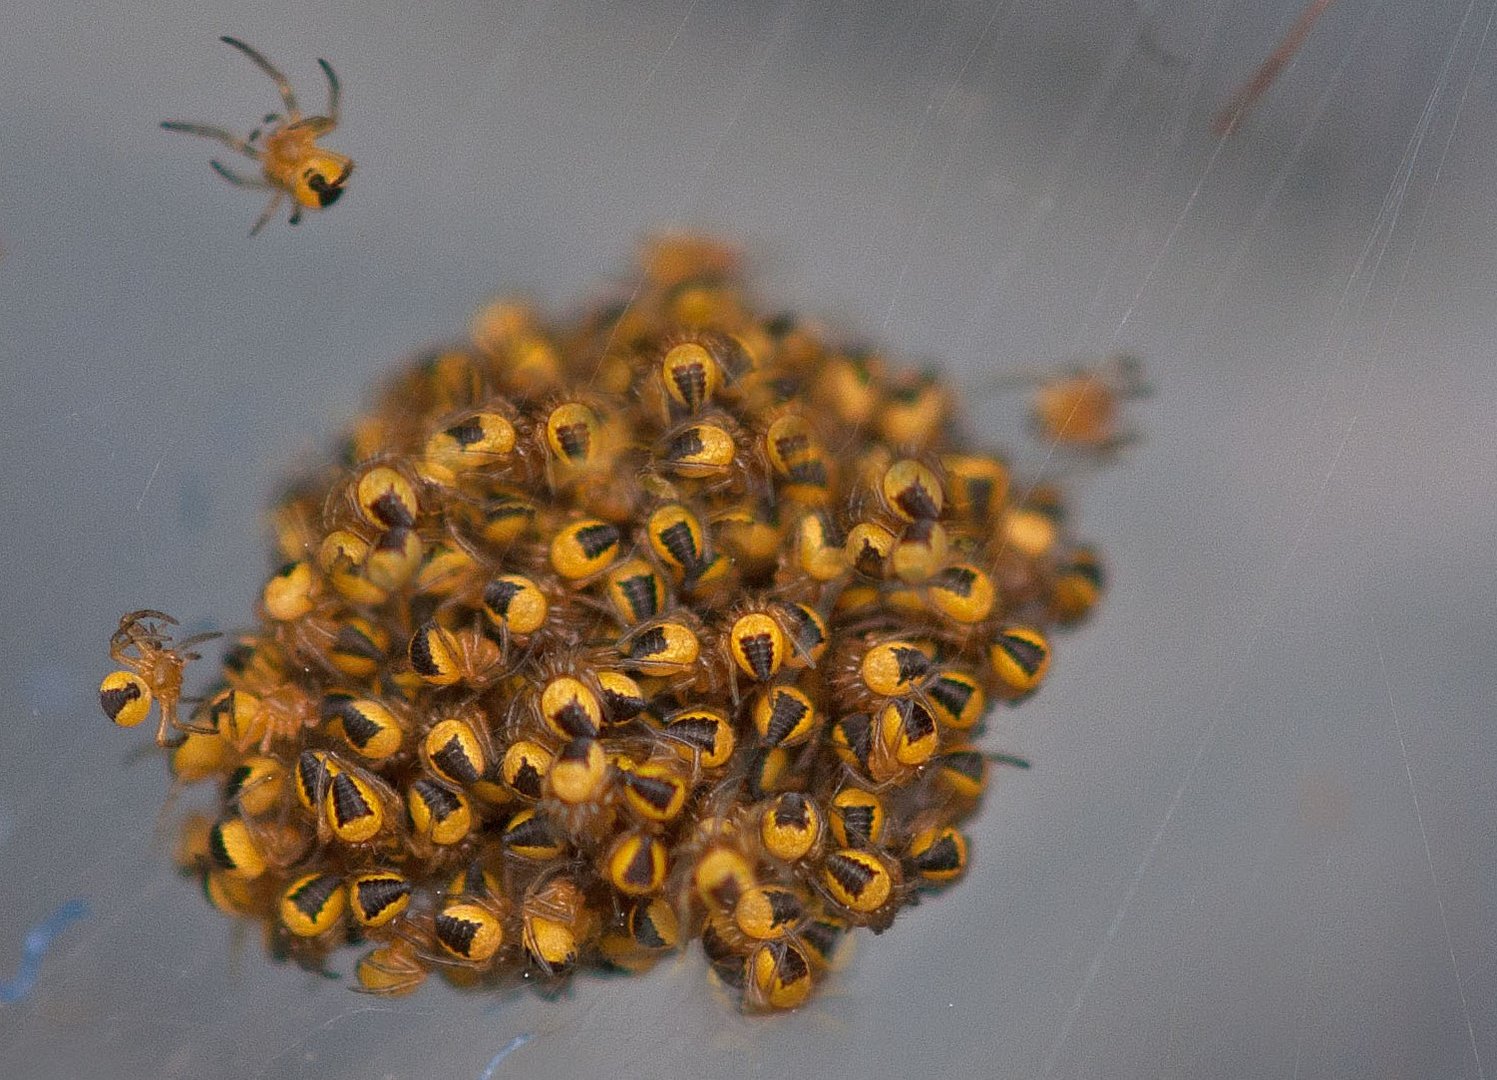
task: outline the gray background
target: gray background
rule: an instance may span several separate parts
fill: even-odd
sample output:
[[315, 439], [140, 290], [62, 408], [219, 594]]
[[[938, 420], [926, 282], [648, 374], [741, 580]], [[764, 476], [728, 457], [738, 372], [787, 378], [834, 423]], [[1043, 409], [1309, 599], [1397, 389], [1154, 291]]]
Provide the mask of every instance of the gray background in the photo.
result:
[[[1497, 735], [1491, 730], [1497, 507], [1493, 428], [1496, 255], [1493, 2], [1344, 0], [1329, 11], [1296, 64], [1237, 137], [1215, 140], [1207, 119], [1291, 23], [1300, 0], [905, 4], [661, 0], [633, 3], [318, 0], [121, 4], [10, 0], [0, 18], [0, 604], [0, 973], [10, 974], [26, 929], [65, 896], [87, 895], [94, 914], [59, 940], [29, 1001], [0, 1009], [0, 1076], [474, 1078], [514, 1035], [533, 1033], [496, 1076], [1481, 1077], [1497, 1068]], [[976, 862], [965, 883], [869, 938], [811, 1006], [786, 1019], [745, 1019], [707, 986], [696, 954], [638, 980], [584, 979], [563, 999], [427, 991], [389, 1004], [268, 962], [170, 870], [170, 844], [155, 839], [164, 767], [97, 714], [106, 638], [124, 609], [160, 606], [199, 628], [242, 624], [266, 568], [262, 510], [284, 474], [355, 412], [372, 379], [420, 344], [460, 333], [474, 305], [498, 290], [525, 290], [564, 308], [621, 269], [639, 233], [670, 221], [725, 230], [754, 252], [767, 295], [943, 364], [960, 385], [1126, 346], [1146, 356], [1157, 394], [1132, 414], [1144, 436], [1116, 470], [1079, 479], [1082, 531], [1103, 543], [1117, 582], [1098, 620], [1065, 642], [1050, 687], [1028, 707], [998, 716], [993, 741], [1033, 757], [1033, 772], [1002, 777], [974, 828]], [[275, 104], [268, 81], [214, 38], [228, 32], [261, 47], [318, 103], [320, 54], [344, 76], [347, 123], [328, 142], [360, 162], [347, 199], [293, 231], [280, 222], [247, 240], [260, 201], [210, 174], [210, 146], [156, 130], [163, 117], [246, 124]], [[973, 422], [1007, 438], [1019, 399], [973, 394]]]

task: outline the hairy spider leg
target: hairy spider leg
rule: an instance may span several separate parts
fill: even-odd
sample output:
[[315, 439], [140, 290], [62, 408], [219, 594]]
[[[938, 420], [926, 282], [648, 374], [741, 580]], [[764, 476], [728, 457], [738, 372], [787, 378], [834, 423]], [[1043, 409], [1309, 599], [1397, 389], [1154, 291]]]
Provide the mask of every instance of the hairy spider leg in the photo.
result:
[[1229, 135], [1236, 129], [1241, 119], [1269, 87], [1297, 53], [1318, 19], [1334, 0], [1311, 0], [1274, 52], [1264, 61], [1249, 80], [1240, 87], [1226, 106], [1217, 113], [1212, 122], [1213, 130], [1219, 135]]
[[240, 138], [221, 128], [205, 125], [172, 121], [165, 121], [160, 124], [166, 130], [196, 135], [220, 141], [231, 148], [255, 160], [260, 160], [260, 151], [251, 145], [248, 140]]
[[275, 214], [286, 195], [285, 191], [277, 189], [270, 201], [255, 223], [250, 232], [250, 236], [256, 235]]
[[243, 53], [274, 81], [287, 109], [290, 121], [295, 122], [301, 119], [301, 113], [292, 88], [285, 75], [266, 58], [256, 50], [239, 40], [230, 36], [222, 36], [220, 40]]
[[245, 177], [234, 172], [215, 159], [210, 161], [211, 167], [222, 177], [236, 186], [248, 188], [269, 189], [275, 186], [262, 179]]
[[325, 59], [319, 58], [317, 62], [323, 71], [329, 83], [329, 96], [326, 114], [332, 125], [336, 125], [338, 121], [341, 92], [339, 81], [332, 67]]

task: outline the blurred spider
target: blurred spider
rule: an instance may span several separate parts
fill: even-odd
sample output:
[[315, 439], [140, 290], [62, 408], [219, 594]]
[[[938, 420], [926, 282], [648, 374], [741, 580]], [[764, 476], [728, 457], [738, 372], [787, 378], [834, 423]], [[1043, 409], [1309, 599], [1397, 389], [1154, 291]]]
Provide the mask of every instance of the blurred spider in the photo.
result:
[[289, 223], [298, 225], [303, 208], [318, 209], [332, 205], [341, 195], [354, 166], [353, 159], [316, 146], [317, 139], [333, 131], [338, 124], [340, 87], [332, 67], [323, 59], [317, 60], [329, 82], [330, 92], [326, 115], [303, 117], [294, 93], [285, 75], [256, 50], [229, 35], [219, 39], [244, 54], [274, 81], [286, 106], [286, 117], [273, 113], [264, 116], [264, 123], [272, 126], [258, 146], [262, 130], [257, 128], [246, 138], [239, 138], [223, 128], [171, 121], [161, 123], [167, 130], [203, 136], [217, 140], [261, 164], [261, 178], [241, 176], [216, 160], [209, 162], [216, 172], [236, 186], [269, 190], [275, 192], [251, 231], [252, 237], [274, 216], [288, 193], [296, 204]]
[[1143, 378], [1142, 365], [1136, 357], [1120, 353], [1091, 368], [1082, 368], [1042, 380], [1036, 388], [1031, 404], [1031, 426], [1037, 436], [1048, 444], [1083, 453], [1107, 457], [1133, 437], [1122, 424], [1122, 406], [1126, 400], [1147, 395], [1151, 390]]

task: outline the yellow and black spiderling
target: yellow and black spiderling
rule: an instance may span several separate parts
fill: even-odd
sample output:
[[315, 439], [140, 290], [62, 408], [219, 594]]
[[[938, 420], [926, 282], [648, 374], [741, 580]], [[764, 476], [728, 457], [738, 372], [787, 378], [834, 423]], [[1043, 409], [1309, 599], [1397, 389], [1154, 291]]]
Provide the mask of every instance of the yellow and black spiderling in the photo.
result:
[[640, 947], [649, 950], [661, 950], [673, 948], [679, 943], [679, 924], [674, 908], [663, 899], [657, 898], [635, 904], [629, 911], [626, 922], [629, 937]]
[[459, 843], [467, 836], [472, 826], [473, 812], [469, 799], [460, 791], [423, 777], [414, 781], [408, 790], [407, 799], [408, 814], [415, 834], [436, 845], [445, 847]]
[[848, 848], [833, 853], [826, 858], [823, 869], [823, 881], [831, 899], [853, 921], [864, 921], [877, 927], [893, 920], [891, 905], [897, 901], [896, 890], [900, 882], [896, 866], [886, 858], [872, 851]]
[[981, 797], [987, 785], [988, 757], [976, 749], [964, 748], [954, 750], [938, 755], [931, 763], [936, 767], [935, 780], [957, 799], [974, 801]]
[[738, 457], [738, 447], [732, 432], [721, 423], [707, 422], [686, 423], [663, 438], [656, 464], [665, 472], [686, 480], [699, 480], [726, 475], [732, 468]]
[[886, 816], [884, 801], [873, 792], [849, 786], [838, 792], [832, 799], [829, 806], [831, 831], [838, 844], [844, 847], [874, 845], [882, 840]]
[[612, 523], [589, 518], [572, 523], [557, 533], [550, 546], [551, 566], [561, 578], [569, 580], [588, 578], [607, 568], [619, 552], [622, 534], [620, 529]]
[[727, 766], [737, 746], [733, 726], [723, 711], [705, 708], [689, 708], [673, 715], [661, 731], [665, 739], [684, 760], [706, 770], [714, 770]]
[[218, 776], [231, 758], [232, 750], [223, 738], [214, 733], [190, 732], [171, 752], [170, 766], [173, 774], [180, 781], [190, 784]]
[[399, 750], [404, 740], [404, 733], [396, 716], [380, 701], [373, 699], [357, 699], [341, 694], [331, 694], [323, 698], [322, 712], [327, 729], [340, 735], [356, 753], [368, 759], [379, 760], [387, 758]]
[[668, 761], [656, 760], [621, 769], [620, 780], [626, 804], [643, 820], [659, 824], [668, 823], [678, 816], [684, 807], [691, 787], [687, 777], [677, 765]]
[[326, 115], [304, 116], [287, 77], [258, 51], [235, 38], [224, 36], [219, 40], [242, 53], [275, 83], [285, 108], [285, 114], [270, 113], [264, 117], [265, 129], [258, 128], [243, 138], [221, 127], [174, 121], [162, 122], [163, 129], [209, 138], [237, 152], [259, 166], [260, 176], [245, 176], [214, 160], [209, 163], [218, 174], [235, 186], [271, 192], [270, 200], [250, 231], [254, 236], [274, 215], [289, 196], [292, 206], [290, 224], [298, 224], [304, 209], [320, 209], [331, 205], [343, 195], [355, 164], [351, 158], [319, 146], [317, 141], [338, 126], [341, 93], [339, 81], [328, 61], [317, 59], [330, 87]]
[[520, 905], [523, 944], [528, 961], [549, 979], [570, 973], [578, 960], [583, 943], [595, 937], [600, 919], [588, 906], [584, 896], [576, 884], [567, 877], [557, 876], [532, 884]]
[[848, 531], [844, 547], [845, 562], [863, 577], [878, 580], [886, 576], [898, 542], [895, 534], [879, 522], [861, 521], [853, 525]]
[[228, 774], [223, 783], [222, 796], [225, 804], [239, 809], [240, 813], [251, 816], [267, 813], [280, 804], [286, 781], [286, 770], [277, 759], [264, 756], [251, 756], [246, 758]]
[[1013, 697], [1030, 694], [1037, 689], [1048, 672], [1051, 660], [1051, 649], [1047, 636], [1033, 626], [1008, 626], [1000, 629], [995, 635], [990, 650], [991, 667], [999, 681], [1002, 692]]
[[678, 580], [694, 579], [708, 566], [705, 533], [700, 521], [690, 508], [680, 503], [667, 503], [654, 510], [647, 520], [647, 533], [650, 545], [657, 558], [670, 569]]
[[792, 768], [798, 760], [792, 757], [793, 751], [780, 746], [762, 746], [749, 752], [744, 759], [744, 771], [741, 783], [741, 791], [745, 797], [755, 799], [762, 798], [779, 791], [796, 782], [796, 775]]
[[626, 725], [641, 713], [649, 705], [649, 700], [639, 683], [628, 675], [615, 671], [597, 671], [595, 675], [599, 687], [603, 710], [603, 722], [607, 725], [616, 727]]
[[824, 449], [811, 421], [805, 416], [791, 412], [771, 422], [764, 438], [765, 452], [780, 493], [793, 502], [819, 506], [829, 500], [830, 468]]
[[681, 409], [695, 412], [711, 399], [720, 381], [720, 368], [707, 348], [696, 342], [685, 342], [670, 349], [661, 360], [661, 379], [672, 402]]
[[347, 901], [345, 885], [340, 876], [327, 872], [315, 872], [300, 877], [286, 888], [280, 900], [280, 915], [282, 923], [291, 933], [299, 937], [315, 937], [327, 932], [337, 925], [343, 916]]
[[1039, 437], [1054, 446], [1096, 456], [1112, 455], [1133, 437], [1122, 425], [1122, 406], [1125, 401], [1148, 393], [1138, 358], [1119, 354], [1089, 370], [1077, 370], [1045, 380], [1037, 388], [1033, 398], [1030, 419]]
[[315, 815], [321, 806], [332, 776], [338, 768], [325, 751], [310, 749], [301, 752], [297, 759], [293, 773], [293, 784], [297, 799], [305, 812]]
[[747, 890], [740, 895], [734, 909], [734, 921], [738, 930], [747, 937], [762, 940], [781, 938], [798, 926], [805, 914], [805, 903], [796, 890], [782, 886], [757, 886]]
[[793, 1009], [804, 1003], [813, 988], [811, 965], [801, 946], [794, 941], [774, 940], [759, 944], [748, 959], [744, 983], [746, 1004], [753, 1009]]
[[906, 521], [936, 521], [941, 515], [944, 496], [941, 481], [931, 469], [916, 460], [903, 459], [890, 466], [881, 479], [880, 491], [889, 509]]
[[813, 799], [799, 792], [787, 792], [762, 808], [759, 827], [761, 844], [769, 855], [786, 863], [796, 863], [810, 855], [821, 840], [823, 824], [821, 811]]
[[131, 671], [118, 671], [110, 673], [101, 683], [100, 690], [101, 706], [107, 717], [122, 727], [134, 727], [148, 716], [154, 697], [149, 685], [142, 677]]
[[595, 411], [586, 404], [578, 402], [566, 402], [555, 407], [545, 419], [546, 445], [556, 461], [562, 465], [581, 466], [595, 460], [599, 450], [598, 443], [601, 423]]
[[518, 858], [539, 863], [546, 863], [558, 858], [570, 848], [566, 836], [560, 827], [553, 823], [548, 815], [538, 814], [534, 809], [523, 809], [510, 818], [502, 834], [504, 849]]
[[386, 465], [376, 465], [364, 471], [352, 485], [351, 494], [358, 511], [368, 524], [388, 529], [409, 528], [416, 522], [419, 510], [416, 489], [412, 483], [399, 469]]
[[785, 661], [788, 650], [787, 638], [778, 621], [769, 614], [762, 612], [748, 612], [733, 622], [728, 635], [728, 650], [734, 663], [744, 675], [761, 682], [767, 680], [777, 672]]
[[780, 623], [789, 640], [791, 651], [784, 662], [792, 668], [809, 668], [817, 666], [828, 645], [828, 628], [825, 620], [815, 608], [801, 602], [780, 602], [775, 607]]
[[448, 717], [435, 724], [427, 733], [422, 742], [422, 753], [429, 769], [439, 778], [455, 786], [471, 785], [483, 778], [488, 768], [487, 754], [473, 723], [461, 717]]
[[495, 957], [504, 941], [504, 930], [501, 916], [491, 905], [474, 901], [461, 899], [447, 903], [438, 910], [434, 919], [434, 934], [441, 949], [454, 960], [478, 966], [486, 965]]
[[588, 737], [578, 737], [567, 742], [558, 753], [547, 776], [546, 794], [564, 806], [572, 808], [591, 808], [599, 805], [606, 794], [609, 780], [609, 767], [605, 751], [598, 740]]
[[370, 780], [351, 769], [340, 769], [329, 777], [323, 801], [323, 811], [327, 827], [336, 839], [346, 844], [361, 844], [373, 839], [386, 824], [386, 814], [380, 795]]
[[196, 728], [178, 720], [177, 709], [181, 696], [183, 670], [188, 663], [200, 657], [191, 648], [218, 636], [214, 634], [197, 635], [174, 644], [170, 627], [177, 625], [176, 620], [160, 612], [146, 609], [124, 615], [109, 642], [110, 658], [125, 669], [112, 672], [104, 678], [99, 689], [100, 705], [107, 717], [121, 727], [133, 727], [145, 720], [154, 704], [160, 716], [156, 739], [158, 746], [171, 747], [179, 744]]
[[815, 702], [800, 689], [789, 685], [774, 686], [759, 696], [753, 707], [754, 726], [760, 736], [768, 745], [786, 747], [796, 746], [805, 742], [813, 735], [818, 719]]
[[[963, 435], [951, 386], [866, 349], [849, 351], [804, 320], [759, 315], [729, 251], [707, 240], [677, 239], [650, 247], [640, 288], [565, 321], [504, 300], [481, 310], [470, 339], [400, 370], [329, 461], [290, 486], [275, 510], [275, 544], [255, 615], [199, 698], [185, 696], [182, 677], [204, 635], [177, 640], [169, 617], [149, 610], [127, 614], [110, 642], [116, 667], [98, 687], [105, 716], [129, 728], [156, 711], [176, 785], [210, 782], [212, 802], [185, 828], [180, 859], [219, 911], [261, 924], [282, 955], [320, 971], [349, 940], [369, 943], [352, 967], [361, 992], [391, 996], [413, 992], [433, 972], [464, 988], [537, 975], [546, 986], [582, 967], [643, 971], [694, 937], [750, 1010], [795, 1009], [826, 979], [836, 945], [854, 927], [887, 928], [905, 905], [969, 871], [966, 833], [996, 762], [1026, 764], [983, 745], [990, 703], [1019, 704], [1049, 677], [1055, 632], [1089, 617], [1104, 593], [1101, 554], [1076, 540], [1059, 488], [1031, 481]], [[1123, 429], [1099, 412], [1088, 433], [1056, 429], [1051, 436], [1101, 446]]]
[[990, 575], [980, 567], [964, 563], [957, 563], [939, 571], [931, 583], [929, 589], [931, 606], [954, 622], [964, 625], [978, 624], [990, 615], [996, 602], [996, 592]]
[[957, 878], [965, 871], [968, 856], [966, 839], [957, 829], [949, 825], [923, 830], [911, 842], [908, 852], [908, 864], [924, 881], [935, 884], [944, 884]]
[[390, 636], [383, 628], [357, 616], [352, 616], [338, 629], [328, 650], [328, 660], [340, 673], [354, 679], [367, 679], [376, 674], [389, 649]]
[[663, 611], [666, 601], [666, 592], [664, 580], [651, 564], [642, 559], [634, 558], [612, 567], [607, 578], [607, 596], [623, 625], [629, 627], [654, 619]]
[[649, 832], [622, 835], [612, 846], [605, 857], [604, 877], [619, 893], [630, 896], [646, 896], [657, 892], [664, 886], [667, 867], [667, 858], [664, 844]]
[[387, 925], [408, 909], [412, 892], [412, 884], [405, 876], [393, 871], [373, 871], [355, 875], [348, 881], [348, 898], [350, 910], [356, 922], [365, 929], [375, 929]]
[[266, 872], [267, 860], [259, 842], [243, 819], [235, 817], [223, 820], [214, 825], [210, 831], [208, 841], [208, 852], [213, 864], [234, 877], [242, 879], [254, 879]]
[[546, 683], [539, 697], [539, 713], [547, 728], [558, 737], [566, 739], [597, 738], [604, 719], [603, 706], [599, 696], [582, 680], [570, 675], [562, 675]]
[[949, 669], [941, 671], [924, 686], [924, 701], [938, 721], [948, 730], [965, 730], [974, 727], [981, 719], [986, 709], [986, 698], [981, 680], [961, 670]]
[[554, 756], [544, 745], [528, 740], [517, 740], [506, 748], [500, 771], [503, 782], [518, 798], [532, 801], [540, 799], [544, 789], [544, 781], [550, 770]]
[[872, 694], [884, 697], [900, 696], [911, 692], [923, 684], [932, 671], [934, 663], [929, 646], [910, 640], [893, 640], [873, 644], [859, 659], [859, 676], [864, 687]]
[[501, 413], [480, 411], [431, 435], [423, 448], [422, 465], [424, 474], [436, 482], [456, 483], [456, 475], [468, 470], [490, 466], [502, 461], [514, 451], [516, 444], [516, 431], [510, 420]]
[[922, 701], [912, 698], [889, 701], [880, 711], [874, 725], [870, 758], [870, 775], [879, 782], [892, 781], [906, 772], [922, 766], [933, 757], [939, 746], [939, 730], [931, 712]]
[[701, 650], [700, 639], [690, 625], [676, 619], [667, 618], [641, 628], [619, 642], [619, 648], [624, 657], [622, 666], [645, 675], [674, 676], [688, 674], [697, 665]]
[[[696, 861], [692, 871], [691, 884], [696, 897], [710, 914], [730, 914], [743, 893], [759, 884], [753, 862], [739, 849], [737, 837], [726, 831], [706, 844]], [[709, 829], [722, 827], [720, 821], [705, 822]]]
[[527, 576], [518, 574], [505, 574], [497, 577], [483, 588], [482, 599], [484, 612], [495, 626], [522, 637], [532, 634], [545, 624], [549, 612], [550, 602], [534, 580]]
[[845, 535], [838, 531], [829, 519], [818, 513], [809, 513], [800, 518], [795, 541], [795, 554], [797, 569], [811, 581], [822, 583], [837, 581], [845, 572], [849, 563]]
[[1051, 597], [1051, 613], [1061, 626], [1071, 626], [1085, 619], [1096, 606], [1105, 588], [1105, 573], [1098, 553], [1088, 545], [1074, 549], [1058, 570]]
[[470, 629], [459, 631], [451, 630], [429, 619], [411, 636], [407, 651], [411, 671], [425, 682], [435, 687], [474, 686], [484, 685], [496, 676], [502, 660], [502, 645], [486, 635], [477, 623]]
[[355, 974], [358, 984], [354, 989], [372, 995], [394, 997], [410, 993], [419, 987], [429, 972], [413, 944], [403, 939], [396, 939], [388, 944], [375, 948], [360, 958], [355, 967]]

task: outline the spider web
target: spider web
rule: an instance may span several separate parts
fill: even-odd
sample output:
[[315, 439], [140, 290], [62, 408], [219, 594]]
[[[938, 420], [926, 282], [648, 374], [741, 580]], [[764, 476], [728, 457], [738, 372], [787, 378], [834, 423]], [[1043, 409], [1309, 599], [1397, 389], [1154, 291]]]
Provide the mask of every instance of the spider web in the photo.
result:
[[[1417, 1075], [1484, 1079], [1497, 1057], [1497, 960], [1491, 650], [1494, 626], [1493, 253], [1493, 0], [1342, 0], [1323, 17], [1295, 63], [1232, 138], [1212, 136], [1209, 118], [1298, 16], [1300, 2], [814, 4], [655, 0], [610, 8], [570, 1], [367, 6], [343, 0], [237, 8], [172, 3], [130, 15], [95, 3], [64, 25], [51, 4], [21, 0], [0, 53], [0, 377], [6, 664], [0, 666], [0, 866], [0, 975], [11, 974], [27, 930], [67, 896], [87, 896], [91, 915], [57, 936], [27, 1000], [0, 1008], [0, 1075], [151, 1077], [725, 1075], [1092, 1077]], [[1000, 777], [973, 826], [974, 864], [966, 880], [857, 946], [812, 1005], [784, 1019], [743, 1018], [690, 954], [640, 979], [583, 978], [561, 999], [428, 989], [383, 1002], [269, 961], [170, 870], [170, 838], [155, 838], [165, 770], [98, 717], [92, 694], [117, 613], [145, 605], [173, 611], [191, 632], [243, 622], [264, 570], [263, 508], [292, 469], [354, 413], [372, 379], [413, 349], [459, 333], [473, 307], [496, 290], [530, 291], [556, 308], [590, 295], [643, 231], [671, 221], [720, 230], [745, 242], [768, 298], [945, 367], [983, 436], [1019, 448], [1021, 401], [992, 389], [997, 377], [1127, 349], [1143, 356], [1158, 394], [1132, 415], [1143, 436], [1108, 473], [1068, 474], [1082, 531], [1107, 553], [1115, 586], [1095, 621], [1061, 643], [1053, 683], [1023, 710], [994, 716], [990, 741], [1034, 759], [1030, 774]], [[257, 208], [152, 126], [167, 114], [246, 123], [275, 104], [267, 83], [214, 52], [225, 31], [255, 42], [311, 88], [318, 54], [334, 60], [345, 85], [344, 125], [327, 142], [360, 160], [348, 197], [327, 212], [245, 241]], [[1042, 448], [1026, 451], [1033, 471], [1066, 471]]]

